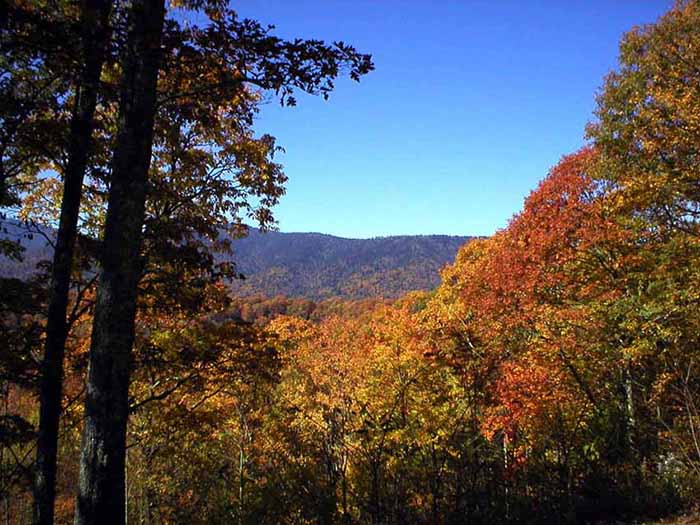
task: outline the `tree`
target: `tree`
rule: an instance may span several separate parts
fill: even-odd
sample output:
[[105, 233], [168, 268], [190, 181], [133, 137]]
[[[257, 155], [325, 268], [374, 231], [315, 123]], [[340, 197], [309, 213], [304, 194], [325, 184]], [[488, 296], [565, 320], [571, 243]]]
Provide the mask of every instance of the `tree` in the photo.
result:
[[606, 189], [589, 174], [596, 165], [596, 152], [589, 148], [563, 158], [525, 202], [524, 209], [489, 240], [470, 243], [460, 252], [454, 266], [444, 271], [443, 283], [424, 313], [435, 357], [451, 362], [481, 394], [479, 423], [485, 436], [502, 447], [504, 495], [511, 514], [536, 490], [544, 513], [574, 513], [579, 495], [590, 484], [604, 481], [629, 488], [640, 484], [638, 465], [654, 451], [652, 438], [647, 439], [648, 446], [640, 447], [640, 427], [648, 425], [648, 416], [639, 410], [639, 400], [653, 380], [653, 368], [639, 360], [633, 348], [641, 333], [629, 324], [636, 314], [627, 302], [640, 284], [639, 277], [650, 269], [646, 256], [642, 257], [635, 232], [624, 227]]
[[608, 309], [620, 318], [625, 347], [632, 362], [644, 367], [647, 384], [646, 392], [654, 391], [654, 411], [646, 416], [654, 421], [659, 442], [655, 446], [669, 446], [669, 454], [680, 457], [689, 475], [682, 484], [698, 487], [697, 410], [700, 390], [689, 373], [697, 359], [695, 323], [692, 319], [698, 305], [697, 262], [700, 251], [700, 174], [698, 162], [700, 135], [698, 116], [700, 109], [700, 3], [695, 0], [680, 1], [655, 23], [636, 28], [626, 34], [620, 44], [620, 65], [609, 74], [597, 99], [596, 120], [588, 126], [588, 136], [593, 140], [599, 156], [592, 173], [610, 192], [619, 222], [634, 238], [633, 256], [639, 263], [626, 272], [626, 294]]
[[[129, 516], [140, 514], [167, 521], [198, 523], [242, 521], [248, 514], [247, 501], [251, 464], [255, 461], [259, 423], [270, 404], [269, 393], [276, 380], [279, 363], [273, 339], [256, 327], [244, 323], [211, 321], [210, 314], [202, 313], [194, 320], [189, 312], [183, 311], [178, 315], [168, 314], [149, 321], [149, 333], [139, 335], [135, 349], [136, 365], [130, 392], [131, 418], [129, 428]], [[218, 301], [213, 299], [204, 311], [215, 306]]]
[[124, 519], [124, 475], [130, 356], [133, 343], [137, 285], [140, 275], [140, 251], [156, 104], [156, 89], [160, 58], [161, 37], [165, 13], [164, 1], [135, 0], [131, 5], [120, 95], [119, 126], [112, 163], [108, 207], [102, 244], [101, 271], [93, 324], [82, 446], [79, 493], [76, 508], [76, 524], [122, 523]]
[[[2, 24], [0, 24], [0, 102], [0, 205], [3, 209], [0, 219], [4, 220], [10, 212], [20, 204], [22, 194], [31, 189], [35, 175], [52, 159], [60, 164], [65, 125], [64, 100], [70, 93], [70, 83], [65, 71], [73, 68], [69, 57], [74, 49], [74, 32], [71, 27], [71, 20], [62, 9], [45, 15], [37, 5], [7, 1], [3, 6]], [[21, 244], [12, 240], [9, 229], [3, 225], [0, 246], [2, 253], [15, 258], [21, 255]]]
[[45, 290], [39, 281], [25, 282], [15, 279], [1, 278], [0, 283], [0, 335], [3, 341], [3, 351], [0, 355], [0, 497], [2, 504], [1, 512], [8, 523], [13, 517], [17, 518], [22, 505], [29, 505], [30, 501], [24, 497], [31, 487], [34, 432], [34, 406], [32, 394], [36, 387], [38, 373], [34, 356], [41, 347], [43, 332], [42, 312], [45, 307]]
[[652, 218], [656, 223], [697, 235], [700, 200], [700, 173], [697, 160], [700, 129], [697, 116], [700, 111], [700, 70], [697, 65], [700, 61], [700, 3], [695, 0], [679, 0], [672, 9], [655, 23], [638, 27], [625, 34], [620, 44], [620, 67], [608, 75], [597, 99], [596, 120], [587, 127], [588, 136], [593, 139], [600, 154], [600, 177], [614, 186], [619, 194], [618, 203], [623, 209]]
[[63, 186], [60, 217], [54, 250], [46, 331], [46, 340], [41, 370], [40, 393], [40, 418], [37, 436], [37, 445], [35, 491], [35, 523], [43, 525], [53, 524], [58, 434], [62, 395], [63, 364], [68, 327], [66, 318], [73, 261], [73, 252], [77, 231], [83, 181], [91, 149], [94, 114], [98, 96], [100, 76], [109, 38], [109, 18], [111, 7], [111, 0], [87, 0], [82, 7], [80, 24], [81, 36], [81, 58], [75, 86], [74, 101], [67, 147], [67, 161], [63, 177]]
[[[137, 293], [143, 262], [139, 259], [142, 238], [155, 114], [157, 107], [157, 80], [165, 14], [163, 4], [135, 1], [130, 9], [120, 100], [120, 116], [111, 174], [107, 213], [102, 244], [101, 271], [92, 333], [81, 468], [80, 492], [77, 504], [77, 523], [115, 523], [123, 520], [125, 434], [128, 415], [128, 395], [130, 356], [133, 343]], [[177, 48], [179, 58], [186, 61], [189, 49], [204, 49], [207, 60], [198, 65], [212, 67], [203, 86], [175, 96], [179, 98], [204, 96], [208, 93], [216, 93], [223, 99], [241, 93], [246, 83], [277, 91], [285, 104], [294, 104], [293, 88], [327, 96], [342, 65], [349, 64], [351, 77], [357, 79], [372, 68], [370, 58], [339, 42], [330, 47], [318, 41], [285, 42], [271, 36], [256, 22], [238, 20], [234, 12], [217, 10], [203, 30], [195, 26], [188, 34], [190, 39]]]

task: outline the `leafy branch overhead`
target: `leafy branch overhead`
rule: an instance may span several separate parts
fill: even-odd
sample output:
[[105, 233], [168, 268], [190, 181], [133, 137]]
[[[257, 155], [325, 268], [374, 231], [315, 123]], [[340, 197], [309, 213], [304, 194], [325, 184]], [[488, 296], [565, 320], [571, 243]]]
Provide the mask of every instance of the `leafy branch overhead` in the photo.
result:
[[324, 41], [298, 39], [287, 41], [270, 34], [275, 26], [264, 26], [254, 20], [239, 18], [235, 11], [227, 9], [212, 18], [204, 25], [196, 25], [183, 29], [171, 22], [166, 28], [165, 43], [165, 69], [184, 67], [190, 71], [191, 89], [178, 94], [162, 94], [161, 102], [176, 97], [188, 97], [212, 94], [221, 97], [235, 97], [246, 85], [274, 92], [279, 98], [282, 105], [292, 106], [296, 104], [295, 89], [327, 99], [335, 86], [334, 81], [341, 74], [346, 74], [355, 81], [375, 68], [370, 55], [360, 53], [352, 46], [340, 41], [328, 45]]

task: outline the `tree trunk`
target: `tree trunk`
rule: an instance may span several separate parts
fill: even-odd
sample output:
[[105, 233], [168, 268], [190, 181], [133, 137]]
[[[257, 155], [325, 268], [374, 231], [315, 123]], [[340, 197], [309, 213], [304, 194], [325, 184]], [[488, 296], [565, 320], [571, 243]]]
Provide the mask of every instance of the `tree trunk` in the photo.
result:
[[370, 501], [370, 507], [371, 523], [374, 525], [380, 524], [382, 520], [380, 508], [379, 466], [378, 462], [373, 461], [371, 467], [372, 475]]
[[64, 184], [60, 218], [53, 261], [47, 324], [47, 333], [41, 370], [40, 389], [40, 417], [37, 438], [37, 449], [34, 488], [34, 523], [38, 525], [49, 525], [53, 524], [59, 420], [61, 409], [64, 352], [68, 329], [66, 318], [72, 264], [83, 181], [91, 147], [94, 118], [100, 76], [110, 33], [109, 24], [111, 0], [87, 0], [83, 3], [81, 17], [83, 64], [76, 86], [75, 104], [71, 121], [68, 149], [68, 161], [64, 176]]
[[628, 358], [625, 361], [623, 372], [623, 381], [625, 416], [625, 424], [627, 443], [630, 452], [636, 453], [636, 442], [635, 438], [636, 420], [634, 402], [634, 395], [632, 375], [631, 364]]
[[101, 271], [93, 324], [89, 363], [80, 471], [79, 493], [77, 498], [75, 523], [81, 525], [99, 525], [123, 524], [125, 517], [125, 481], [124, 476], [130, 366], [136, 308], [137, 287], [142, 271], [140, 254], [148, 175], [152, 145], [161, 38], [165, 13], [164, 0], [133, 0], [130, 9], [120, 100], [120, 111], [117, 138], [112, 165], [112, 173], [101, 260]]

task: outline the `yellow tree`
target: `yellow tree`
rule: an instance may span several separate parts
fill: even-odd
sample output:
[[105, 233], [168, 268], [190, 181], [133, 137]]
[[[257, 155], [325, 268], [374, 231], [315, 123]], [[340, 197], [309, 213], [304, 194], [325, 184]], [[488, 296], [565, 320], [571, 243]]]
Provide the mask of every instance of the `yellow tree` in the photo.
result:
[[700, 427], [700, 385], [694, 380], [698, 343], [695, 315], [698, 305], [698, 269], [700, 222], [700, 71], [700, 1], [679, 0], [672, 9], [655, 23], [636, 28], [626, 34], [620, 43], [620, 62], [617, 69], [609, 74], [598, 98], [597, 120], [588, 126], [588, 133], [600, 154], [594, 174], [614, 197], [619, 221], [636, 236], [636, 254], [645, 269], [629, 275], [630, 286], [624, 300], [617, 303], [618, 314], [625, 319], [630, 353], [648, 368], [659, 371], [659, 381], [648, 397], [667, 438], [671, 443], [670, 453], [681, 459], [699, 483], [700, 449], [697, 438]]

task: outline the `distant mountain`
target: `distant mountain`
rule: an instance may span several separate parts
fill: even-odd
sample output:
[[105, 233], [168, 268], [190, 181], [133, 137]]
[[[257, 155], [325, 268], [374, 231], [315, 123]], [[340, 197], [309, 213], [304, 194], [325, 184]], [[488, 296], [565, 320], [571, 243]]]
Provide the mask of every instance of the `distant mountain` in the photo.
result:
[[446, 264], [453, 261], [458, 250], [470, 237], [435, 235], [381, 237], [369, 239], [351, 239], [316, 233], [300, 233], [260, 232], [251, 228], [249, 236], [234, 242], [234, 258], [238, 268], [247, 278], [233, 284], [233, 290], [242, 295], [281, 295], [319, 299], [337, 296], [349, 298], [380, 297], [397, 297], [409, 291], [433, 289], [439, 282], [439, 270]]
[[[472, 237], [437, 235], [379, 237], [370, 239], [351, 239], [316, 233], [301, 233], [261, 232], [251, 227], [249, 237], [233, 241], [235, 266], [247, 279], [234, 281], [231, 286], [236, 295], [247, 296], [253, 295], [303, 297], [316, 300], [334, 297], [352, 298], [381, 297], [397, 297], [411, 290], [430, 290], [439, 284], [439, 270], [446, 264], [453, 261], [458, 249]], [[35, 235], [30, 239], [17, 234], [12, 238], [21, 238], [22, 244], [26, 246], [25, 261], [20, 264], [0, 256], [0, 275], [24, 278], [33, 272], [37, 262], [50, 256], [51, 250], [43, 239]]]
[[39, 271], [37, 265], [50, 259], [53, 252], [52, 244], [55, 240], [53, 229], [32, 225], [25, 225], [9, 219], [0, 219], [0, 242], [18, 244], [24, 248], [21, 263], [0, 254], [0, 277], [26, 279]]

